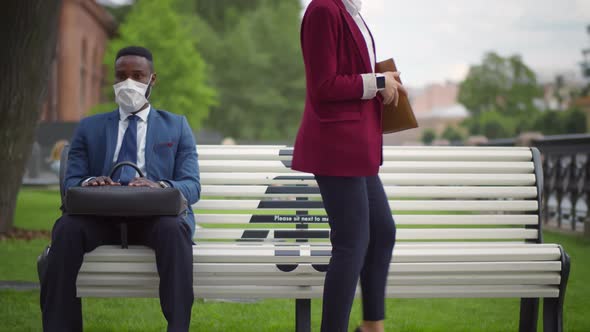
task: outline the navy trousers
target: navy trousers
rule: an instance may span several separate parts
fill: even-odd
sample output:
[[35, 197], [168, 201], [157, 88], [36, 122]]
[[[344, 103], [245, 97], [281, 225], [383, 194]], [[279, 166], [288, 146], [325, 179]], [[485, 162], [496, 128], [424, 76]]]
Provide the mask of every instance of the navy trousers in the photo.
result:
[[[82, 332], [82, 320], [81, 299], [76, 297], [76, 281], [78, 272], [82, 264], [84, 253], [91, 251], [100, 245], [121, 244], [118, 223], [122, 219], [87, 216], [76, 216], [64, 215], [55, 223], [52, 233], [52, 244], [48, 257], [48, 266], [46, 274], [42, 281], [40, 301], [42, 313], [43, 331]], [[179, 217], [153, 217], [129, 223], [129, 243], [147, 246], [155, 250], [157, 267], [160, 278], [159, 295], [163, 313], [168, 322], [168, 331], [189, 331], [191, 310], [194, 299], [192, 285], [193, 281], [192, 260], [192, 244], [190, 227]]]
[[325, 208], [328, 214], [331, 233], [332, 253], [324, 285], [321, 332], [348, 332], [349, 317], [359, 278], [362, 291], [363, 319], [369, 321], [383, 320], [385, 316], [385, 291], [388, 272], [395, 240], [396, 229], [384, 188], [378, 176], [360, 177], [346, 177], [316, 176]]

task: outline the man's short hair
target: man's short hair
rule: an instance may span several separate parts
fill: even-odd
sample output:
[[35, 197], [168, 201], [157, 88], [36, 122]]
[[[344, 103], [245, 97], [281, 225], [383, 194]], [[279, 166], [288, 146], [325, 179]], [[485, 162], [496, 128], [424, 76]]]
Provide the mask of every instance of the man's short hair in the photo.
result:
[[153, 69], [153, 60], [152, 53], [146, 48], [139, 46], [130, 46], [122, 48], [118, 51], [115, 60], [116, 61], [121, 57], [131, 55], [135, 56], [139, 56], [145, 58], [150, 62], [150, 67], [151, 65]]

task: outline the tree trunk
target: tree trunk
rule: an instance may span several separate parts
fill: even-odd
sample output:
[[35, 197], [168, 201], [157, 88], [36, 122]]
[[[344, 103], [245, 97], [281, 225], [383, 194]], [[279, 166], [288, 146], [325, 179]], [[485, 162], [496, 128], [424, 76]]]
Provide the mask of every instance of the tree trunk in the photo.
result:
[[21, 184], [25, 166], [30, 153], [39, 114], [46, 88], [51, 61], [55, 55], [57, 33], [60, 14], [61, 0], [6, 0], [0, 6], [0, 39], [2, 43], [2, 52], [0, 52], [0, 211], [0, 233], [6, 232], [12, 227], [17, 195]]

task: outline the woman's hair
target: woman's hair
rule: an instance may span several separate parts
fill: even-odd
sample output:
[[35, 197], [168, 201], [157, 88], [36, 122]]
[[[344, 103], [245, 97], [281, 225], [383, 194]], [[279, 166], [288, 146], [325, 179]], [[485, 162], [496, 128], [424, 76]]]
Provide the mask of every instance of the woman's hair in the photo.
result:
[[61, 158], [61, 154], [64, 148], [68, 143], [68, 141], [63, 139], [58, 141], [54, 144], [54, 145], [51, 151], [50, 158], [50, 160], [60, 160]]

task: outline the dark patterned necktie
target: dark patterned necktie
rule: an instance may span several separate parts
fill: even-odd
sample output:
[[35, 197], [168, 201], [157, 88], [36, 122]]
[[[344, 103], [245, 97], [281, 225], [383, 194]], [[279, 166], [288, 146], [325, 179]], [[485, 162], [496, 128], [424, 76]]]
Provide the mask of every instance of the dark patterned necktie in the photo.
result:
[[[124, 134], [120, 151], [116, 163], [127, 161], [137, 164], [137, 153], [138, 149], [137, 144], [137, 121], [139, 117], [135, 115], [130, 115], [128, 118], [128, 126]], [[113, 180], [119, 182], [123, 185], [126, 185], [135, 177], [136, 171], [133, 167], [127, 166], [123, 166], [117, 170], [113, 176]]]

